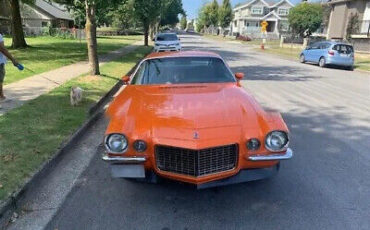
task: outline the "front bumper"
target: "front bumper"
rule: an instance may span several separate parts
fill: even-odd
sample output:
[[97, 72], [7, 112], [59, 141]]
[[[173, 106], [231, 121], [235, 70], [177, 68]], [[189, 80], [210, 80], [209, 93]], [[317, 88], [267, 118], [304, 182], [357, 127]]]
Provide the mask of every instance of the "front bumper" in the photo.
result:
[[262, 155], [253, 155], [248, 157], [249, 160], [252, 161], [268, 161], [283, 160], [287, 160], [292, 158], [293, 156], [293, 152], [289, 147], [285, 152], [276, 154]]
[[[111, 156], [105, 154], [102, 158], [105, 162], [111, 163], [112, 176], [116, 178], [118, 177], [125, 178], [135, 178], [152, 183], [156, 183], [162, 176], [169, 179], [176, 180], [193, 184], [199, 189], [219, 186], [263, 179], [273, 176], [279, 171], [280, 164], [278, 163], [271, 167], [252, 168], [242, 169], [237, 174], [229, 174], [229, 176], [225, 178], [215, 179], [209, 178], [209, 181], [203, 179], [203, 182], [195, 183], [191, 181], [185, 181], [176, 177], [169, 177], [160, 173], [148, 169], [145, 173], [144, 164], [148, 159], [144, 157], [133, 157]], [[253, 155], [246, 158], [246, 160], [255, 162], [262, 161], [276, 161], [289, 159], [293, 157], [293, 152], [289, 147], [285, 152], [276, 154], [264, 155]]]
[[155, 52], [166, 52], [177, 51], [181, 51], [181, 46], [155, 46], [154, 49]]
[[102, 158], [102, 160], [103, 160], [112, 164], [126, 164], [139, 163], [143, 163], [147, 160], [146, 159], [145, 157], [130, 157], [112, 156], [107, 155], [109, 154], [104, 154]]

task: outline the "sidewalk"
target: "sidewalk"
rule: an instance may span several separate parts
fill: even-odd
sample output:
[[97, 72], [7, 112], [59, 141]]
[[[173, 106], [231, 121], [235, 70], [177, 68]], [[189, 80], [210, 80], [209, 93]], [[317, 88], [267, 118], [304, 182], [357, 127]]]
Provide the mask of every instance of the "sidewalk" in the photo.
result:
[[[11, 110], [20, 106], [26, 102], [48, 92], [69, 80], [73, 78], [81, 75], [87, 73], [89, 69], [89, 65], [87, 61], [83, 61], [43, 73], [39, 74], [33, 76], [4, 86], [4, 90], [5, 94], [8, 99], [4, 102], [0, 102], [0, 116]], [[126, 46], [120, 49], [110, 52], [107, 54], [99, 56], [99, 60], [100, 66], [118, 58], [131, 52], [141, 45], [143, 41], [138, 41], [130, 45]]]

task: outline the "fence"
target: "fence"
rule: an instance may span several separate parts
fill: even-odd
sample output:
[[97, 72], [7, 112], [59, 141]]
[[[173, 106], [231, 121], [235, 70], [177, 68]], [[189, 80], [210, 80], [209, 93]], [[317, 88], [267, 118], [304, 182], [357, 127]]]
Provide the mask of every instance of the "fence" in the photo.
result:
[[26, 36], [35, 36], [46, 35], [57, 37], [68, 38], [79, 39], [81, 40], [86, 38], [85, 30], [83, 29], [69, 28], [62, 28], [42, 27], [24, 27], [24, 32]]

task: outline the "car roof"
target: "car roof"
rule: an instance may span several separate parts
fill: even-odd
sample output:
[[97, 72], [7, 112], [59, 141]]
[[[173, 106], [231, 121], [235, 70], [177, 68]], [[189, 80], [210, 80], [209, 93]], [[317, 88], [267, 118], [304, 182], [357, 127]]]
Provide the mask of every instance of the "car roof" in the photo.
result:
[[352, 45], [343, 41], [338, 41], [326, 40], [322, 40], [324, 41], [319, 41], [314, 43], [328, 43], [334, 45], [348, 45], [352, 46]]
[[155, 52], [148, 55], [147, 55], [145, 59], [161, 58], [172, 57], [208, 57], [221, 58], [221, 56], [213, 52], [203, 51], [180, 51], [176, 52]]

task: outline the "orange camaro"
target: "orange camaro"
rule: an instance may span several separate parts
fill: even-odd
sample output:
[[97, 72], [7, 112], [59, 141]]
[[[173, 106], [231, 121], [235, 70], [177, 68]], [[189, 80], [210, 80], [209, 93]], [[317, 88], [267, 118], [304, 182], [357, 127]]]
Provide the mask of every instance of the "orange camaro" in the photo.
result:
[[102, 159], [110, 163], [113, 177], [140, 178], [155, 183], [159, 177], [190, 183], [202, 188], [266, 178], [278, 172], [280, 160], [290, 159], [294, 154], [288, 147], [289, 140], [287, 127], [279, 113], [270, 111], [264, 111], [253, 97], [238, 83], [243, 77], [242, 73], [233, 74], [222, 58], [218, 54], [206, 52], [182, 51], [169, 53], [154, 53], [147, 56], [138, 66], [132, 76], [123, 77], [126, 87], [121, 89], [107, 110], [106, 114], [110, 120], [104, 141], [107, 152]]

